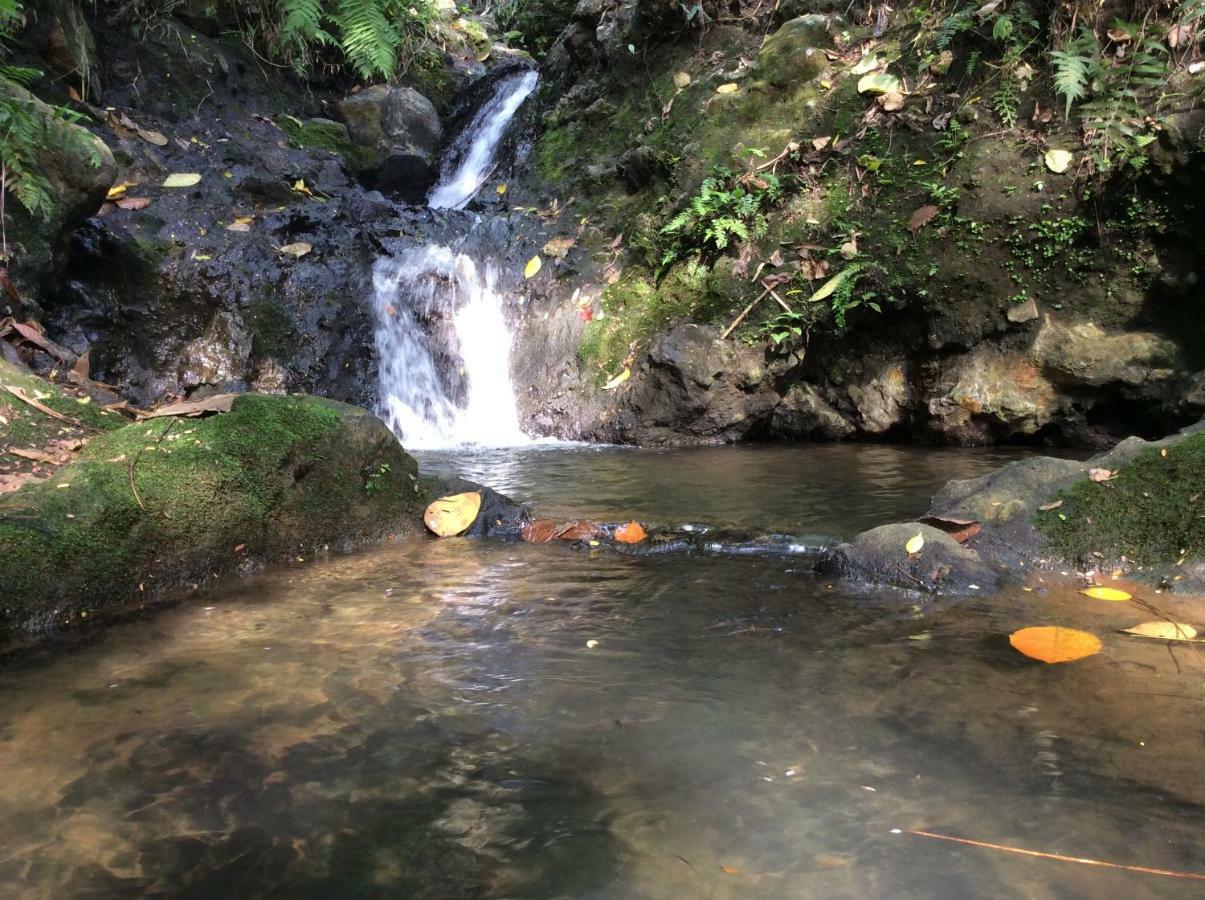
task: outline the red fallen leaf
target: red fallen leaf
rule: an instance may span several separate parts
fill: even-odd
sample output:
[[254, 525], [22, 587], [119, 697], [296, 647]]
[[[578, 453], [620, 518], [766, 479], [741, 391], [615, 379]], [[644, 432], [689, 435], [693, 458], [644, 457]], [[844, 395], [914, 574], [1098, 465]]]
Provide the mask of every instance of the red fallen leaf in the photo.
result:
[[946, 517], [932, 516], [926, 516], [918, 520], [922, 523], [938, 529], [948, 534], [958, 543], [963, 543], [980, 533], [982, 527], [980, 522], [973, 520], [964, 520]]
[[933, 205], [926, 205], [916, 209], [910, 218], [907, 226], [910, 232], [914, 235], [938, 214], [939, 208]]
[[536, 519], [525, 524], [522, 530], [522, 538], [525, 542], [534, 543], [545, 543], [551, 541], [557, 533], [558, 525], [554, 521], [545, 519]]
[[578, 520], [564, 525], [555, 533], [555, 539], [571, 541], [589, 540], [598, 536], [601, 530], [597, 524], [587, 520]]
[[647, 534], [644, 528], [637, 521], [632, 521], [615, 529], [615, 540], [620, 543], [631, 544], [638, 543], [646, 539]]
[[113, 202], [121, 209], [135, 211], [145, 209], [151, 204], [150, 198], [142, 197], [123, 197]]

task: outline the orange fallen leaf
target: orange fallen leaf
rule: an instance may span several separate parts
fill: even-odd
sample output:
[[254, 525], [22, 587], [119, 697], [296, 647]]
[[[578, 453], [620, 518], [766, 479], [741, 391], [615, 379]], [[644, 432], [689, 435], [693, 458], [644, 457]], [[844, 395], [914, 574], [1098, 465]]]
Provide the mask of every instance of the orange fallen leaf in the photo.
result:
[[1010, 643], [1012, 647], [1027, 656], [1048, 663], [1058, 663], [1078, 660], [1099, 652], [1102, 646], [1100, 640], [1094, 635], [1083, 631], [1057, 626], [1026, 627], [1010, 634]]
[[602, 529], [595, 523], [587, 520], [578, 520], [564, 525], [555, 533], [555, 538], [568, 541], [589, 540], [596, 537]]
[[558, 526], [553, 520], [543, 519], [529, 521], [522, 529], [522, 538], [525, 542], [534, 543], [545, 543], [551, 541], [556, 534]]
[[637, 522], [633, 520], [627, 524], [619, 526], [615, 532], [615, 540], [620, 543], [631, 544], [638, 543], [646, 539], [647, 534], [644, 528]]
[[458, 535], [467, 530], [476, 519], [481, 507], [482, 497], [481, 492], [473, 491], [439, 498], [428, 505], [423, 517], [424, 525], [439, 537], [448, 537]]
[[741, 869], [733, 866], [724, 865], [720, 867], [721, 872], [730, 875], [740, 875], [742, 871]]

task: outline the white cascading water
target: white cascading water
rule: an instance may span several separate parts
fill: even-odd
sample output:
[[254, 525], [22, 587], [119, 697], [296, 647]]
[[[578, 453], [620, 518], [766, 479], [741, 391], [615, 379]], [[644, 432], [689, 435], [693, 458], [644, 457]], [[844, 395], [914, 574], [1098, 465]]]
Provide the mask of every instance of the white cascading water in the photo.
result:
[[[530, 442], [521, 429], [509, 370], [511, 335], [504, 318], [496, 268], [491, 261], [479, 262], [444, 245], [425, 245], [377, 262], [374, 268], [374, 307], [379, 360], [380, 414], [407, 448], [422, 449], [464, 444], [506, 446]], [[479, 111], [447, 158], [459, 160], [444, 171], [428, 199], [428, 207], [462, 209], [490, 176], [497, 148], [506, 128], [539, 79], [534, 71], [501, 80], [492, 97]]]

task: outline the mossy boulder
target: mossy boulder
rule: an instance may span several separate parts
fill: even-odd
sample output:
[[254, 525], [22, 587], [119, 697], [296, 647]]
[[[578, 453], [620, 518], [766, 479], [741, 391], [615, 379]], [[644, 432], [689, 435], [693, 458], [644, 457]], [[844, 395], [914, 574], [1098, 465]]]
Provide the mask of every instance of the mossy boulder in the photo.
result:
[[202, 419], [156, 418], [93, 437], [78, 461], [59, 469], [51, 479], [26, 486], [0, 499], [0, 638], [16, 641], [126, 608], [174, 597], [211, 578], [283, 557], [341, 547], [417, 527], [423, 499], [415, 463], [381, 421], [362, 409], [315, 397], [244, 394], [236, 398], [230, 412]]
[[779, 88], [788, 87], [814, 78], [821, 74], [830, 66], [823, 49], [832, 47], [833, 43], [829, 31], [835, 20], [829, 16], [811, 14], [798, 17], [786, 22], [773, 34], [767, 38], [757, 58], [757, 73], [768, 82]]
[[381, 155], [372, 147], [357, 145], [352, 139], [347, 127], [342, 123], [323, 118], [300, 119], [293, 116], [284, 116], [278, 122], [292, 146], [303, 149], [320, 149], [336, 153], [343, 157], [357, 174], [367, 173], [375, 169], [381, 162]]

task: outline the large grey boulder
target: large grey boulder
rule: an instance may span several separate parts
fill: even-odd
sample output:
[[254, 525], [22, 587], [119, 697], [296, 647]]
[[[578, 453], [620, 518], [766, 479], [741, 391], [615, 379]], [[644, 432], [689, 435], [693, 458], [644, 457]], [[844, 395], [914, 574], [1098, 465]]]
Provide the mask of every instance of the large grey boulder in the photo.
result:
[[355, 143], [375, 150], [383, 156], [406, 155], [418, 157], [433, 165], [443, 136], [442, 126], [434, 104], [415, 89], [405, 86], [375, 85], [350, 95], [339, 102], [338, 109], [347, 126], [351, 138]]

